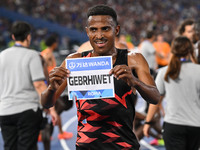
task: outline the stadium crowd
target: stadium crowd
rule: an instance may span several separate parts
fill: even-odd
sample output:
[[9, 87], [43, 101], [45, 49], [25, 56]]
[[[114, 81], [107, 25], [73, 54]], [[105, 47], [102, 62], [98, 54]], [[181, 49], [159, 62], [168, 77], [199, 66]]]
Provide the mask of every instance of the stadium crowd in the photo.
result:
[[[154, 29], [158, 32], [162, 32], [167, 42], [170, 43], [176, 34], [176, 30], [178, 25], [184, 19], [193, 17], [191, 18], [198, 19], [198, 12], [200, 9], [200, 1], [193, 0], [189, 1], [185, 0], [178, 1], [174, 0], [161, 0], [158, 4], [158, 0], [149, 0], [145, 1], [139, 0], [100, 0], [96, 1], [88, 0], [84, 1], [78, 0], [60, 0], [56, 3], [51, 0], [33, 0], [29, 1], [17, 0], [8, 0], [6, 1], [0, 1], [0, 5], [10, 10], [26, 15], [31, 16], [35, 18], [41, 18], [50, 22], [58, 23], [63, 26], [73, 29], [76, 29], [81, 31], [85, 31], [85, 25], [86, 13], [88, 8], [96, 4], [106, 4], [113, 7], [117, 12], [119, 17], [118, 20], [122, 28], [121, 32], [126, 35], [130, 35], [128, 40], [134, 43], [134, 45], [138, 45], [140, 43], [140, 39], [145, 36], [145, 30], [150, 30]], [[6, 20], [0, 18], [0, 29], [2, 34], [0, 38], [1, 45], [7, 43], [9, 40], [7, 32], [10, 23]], [[36, 31], [33, 35], [34, 39], [33, 45], [37, 45], [43, 37], [47, 32], [44, 28]], [[4, 42], [3, 39], [7, 39]]]

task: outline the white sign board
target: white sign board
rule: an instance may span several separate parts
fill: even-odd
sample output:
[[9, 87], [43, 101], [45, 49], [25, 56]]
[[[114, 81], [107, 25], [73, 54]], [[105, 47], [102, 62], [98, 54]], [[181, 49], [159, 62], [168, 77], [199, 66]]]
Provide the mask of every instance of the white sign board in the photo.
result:
[[66, 68], [71, 71], [69, 79], [68, 77], [67, 79], [68, 89], [68, 95], [70, 100], [74, 99], [75, 97], [77, 100], [84, 99], [90, 99], [109, 98], [114, 97], [114, 86], [113, 75], [109, 75], [109, 72], [112, 68], [112, 57], [110, 56], [106, 56], [104, 57], [93, 57], [83, 58], [67, 59], [65, 60], [66, 64]]

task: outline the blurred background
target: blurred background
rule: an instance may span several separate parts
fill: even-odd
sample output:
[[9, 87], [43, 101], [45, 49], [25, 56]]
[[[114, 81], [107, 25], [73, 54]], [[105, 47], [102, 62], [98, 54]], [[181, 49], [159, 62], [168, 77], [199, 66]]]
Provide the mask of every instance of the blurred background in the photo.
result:
[[145, 35], [145, 30], [154, 30], [158, 33], [163, 33], [166, 42], [170, 43], [177, 33], [176, 31], [178, 26], [184, 19], [189, 18], [197, 19], [200, 11], [200, 0], [144, 0], [83, 0], [22, 0], [0, 0], [0, 50], [4, 49], [14, 44], [11, 40], [10, 31], [11, 25], [13, 21], [20, 20], [26, 21], [32, 25], [32, 39], [31, 48], [41, 51], [45, 48], [44, 39], [50, 34], [57, 34], [59, 38], [59, 46], [57, 52], [60, 55], [67, 55], [72, 52], [77, 50], [82, 43], [88, 40], [85, 30], [86, 14], [89, 7], [98, 4], [106, 4], [112, 7], [117, 11], [119, 24], [121, 25], [121, 34], [125, 35], [127, 41], [132, 43], [136, 48], [138, 46], [141, 40]]
[[[15, 44], [11, 39], [10, 30], [13, 22], [19, 20], [28, 22], [32, 27], [32, 39], [31, 48], [40, 52], [46, 48], [45, 42], [44, 41], [49, 35], [54, 34], [58, 37], [59, 45], [57, 49], [54, 53], [58, 66], [64, 60], [66, 56], [73, 52], [77, 51], [80, 45], [88, 40], [85, 30], [85, 25], [87, 17], [86, 15], [88, 8], [97, 4], [106, 4], [115, 9], [118, 15], [118, 21], [121, 27], [121, 35], [124, 35], [126, 41], [134, 45], [132, 50], [135, 50], [145, 37], [147, 30], [152, 30], [163, 35], [166, 42], [170, 44], [174, 37], [177, 36], [177, 28], [184, 19], [191, 18], [195, 20], [199, 20], [200, 8], [200, 0], [0, 0], [0, 51]], [[74, 105], [71, 110], [62, 114], [64, 129], [73, 132], [75, 136], [76, 134], [77, 123], [75, 122], [76, 110]], [[58, 131], [55, 129], [52, 142], [52, 149], [60, 150], [65, 149], [75, 149], [74, 145], [76, 138], [76, 136], [67, 141], [60, 141], [61, 143], [56, 138]], [[0, 135], [0, 150], [3, 150], [3, 143]], [[42, 144], [39, 144], [39, 150], [43, 149]], [[143, 146], [141, 150], [145, 150], [149, 148]], [[162, 147], [157, 147], [158, 150], [165, 149]], [[145, 139], [143, 140], [147, 141], [149, 140]]]

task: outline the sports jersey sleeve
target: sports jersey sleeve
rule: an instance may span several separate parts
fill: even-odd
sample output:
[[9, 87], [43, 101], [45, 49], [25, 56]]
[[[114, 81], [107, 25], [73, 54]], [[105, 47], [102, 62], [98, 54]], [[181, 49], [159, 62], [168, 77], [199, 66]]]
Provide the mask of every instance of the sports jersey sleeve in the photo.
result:
[[164, 72], [163, 68], [159, 70], [155, 81], [157, 88], [158, 89], [160, 94], [163, 95], [165, 94], [165, 90], [164, 79]]
[[32, 81], [36, 81], [45, 80], [44, 72], [43, 70], [42, 63], [40, 57], [38, 53], [37, 53], [33, 55], [32, 56], [32, 57], [30, 61], [30, 72]]

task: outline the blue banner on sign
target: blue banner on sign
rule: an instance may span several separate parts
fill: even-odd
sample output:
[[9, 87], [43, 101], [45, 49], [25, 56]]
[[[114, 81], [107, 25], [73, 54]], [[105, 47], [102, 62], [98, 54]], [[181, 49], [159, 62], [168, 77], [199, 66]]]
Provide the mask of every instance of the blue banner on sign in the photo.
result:
[[69, 91], [69, 99], [74, 99], [76, 96], [76, 99], [80, 100], [81, 99], [91, 99], [100, 98], [104, 98], [113, 97], [113, 89], [104, 89], [102, 90], [97, 90], [81, 91]]
[[96, 70], [101, 70], [110, 69], [112, 64], [112, 59], [109, 55], [108, 57], [95, 57], [76, 59], [67, 59], [66, 65], [68, 65], [65, 67], [71, 71], [79, 71]]

